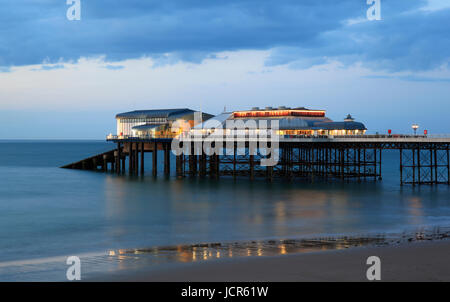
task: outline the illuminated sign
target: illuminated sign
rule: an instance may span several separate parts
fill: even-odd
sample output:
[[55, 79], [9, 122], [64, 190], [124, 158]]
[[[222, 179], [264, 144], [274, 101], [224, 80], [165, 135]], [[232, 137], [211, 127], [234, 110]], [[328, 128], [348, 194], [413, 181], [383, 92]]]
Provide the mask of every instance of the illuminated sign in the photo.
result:
[[277, 117], [292, 116], [315, 117], [325, 117], [325, 111], [319, 110], [269, 110], [265, 111], [248, 111], [234, 112], [234, 118], [242, 118], [263, 117]]

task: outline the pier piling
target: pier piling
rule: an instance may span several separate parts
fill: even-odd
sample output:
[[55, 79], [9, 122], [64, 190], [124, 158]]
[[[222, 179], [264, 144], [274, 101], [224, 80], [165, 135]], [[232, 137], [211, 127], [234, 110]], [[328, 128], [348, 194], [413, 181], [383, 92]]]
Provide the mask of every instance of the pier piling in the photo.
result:
[[[201, 143], [197, 144], [190, 142], [185, 147], [191, 153], [176, 155], [176, 177], [182, 177], [186, 175], [203, 177], [207, 175], [215, 180], [221, 176], [246, 177], [252, 180], [258, 177], [264, 177], [271, 182], [275, 176], [293, 180], [301, 178], [313, 181], [317, 179], [349, 181], [350, 179], [373, 181], [382, 180], [383, 150], [400, 150], [400, 185], [450, 184], [450, 140], [431, 140], [426, 138], [420, 139], [416, 137], [401, 139], [388, 137], [383, 140], [356, 139], [346, 138], [337, 140], [329, 139], [289, 139], [281, 141], [277, 150], [279, 160], [275, 166], [261, 167], [261, 161], [267, 155], [259, 150], [253, 150], [248, 142], [242, 143], [235, 143], [231, 146], [224, 144], [220, 146], [221, 154], [207, 155]], [[111, 163], [111, 172], [122, 174], [126, 172], [126, 162], [128, 158], [128, 175], [144, 175], [145, 161], [145, 152], [152, 152], [152, 175], [157, 177], [158, 153], [158, 147], [164, 151], [164, 175], [170, 176], [170, 162], [171, 140], [165, 139], [116, 139], [117, 149], [102, 153], [65, 166], [63, 168], [90, 170], [96, 170], [100, 168], [107, 173]], [[217, 149], [213, 142], [211, 148]]]
[[152, 161], [152, 173], [155, 178], [157, 175], [157, 167], [158, 149], [158, 143], [155, 141], [153, 144]]
[[145, 171], [144, 161], [145, 157], [145, 147], [144, 143], [139, 144], [141, 145], [141, 163], [140, 168], [141, 166], [140, 172], [141, 176], [143, 176]]
[[165, 176], [170, 176], [170, 145], [167, 143], [166, 143], [162, 146], [164, 146], [164, 172]]

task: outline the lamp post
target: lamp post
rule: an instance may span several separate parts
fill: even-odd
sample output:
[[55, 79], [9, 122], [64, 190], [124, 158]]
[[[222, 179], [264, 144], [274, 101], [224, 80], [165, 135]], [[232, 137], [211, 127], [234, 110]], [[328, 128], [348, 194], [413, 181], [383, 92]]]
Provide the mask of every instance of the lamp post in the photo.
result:
[[413, 123], [412, 128], [414, 130], [414, 134], [416, 137], [417, 131], [419, 129], [419, 125], [418, 124], [414, 124]]

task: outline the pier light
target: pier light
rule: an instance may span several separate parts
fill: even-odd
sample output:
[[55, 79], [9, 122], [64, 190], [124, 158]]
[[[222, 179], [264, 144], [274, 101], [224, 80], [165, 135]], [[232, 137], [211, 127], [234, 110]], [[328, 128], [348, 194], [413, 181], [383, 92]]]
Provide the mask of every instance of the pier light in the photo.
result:
[[416, 135], [418, 128], [419, 130], [419, 125], [418, 124], [414, 124], [413, 123], [412, 128], [414, 131], [414, 135]]

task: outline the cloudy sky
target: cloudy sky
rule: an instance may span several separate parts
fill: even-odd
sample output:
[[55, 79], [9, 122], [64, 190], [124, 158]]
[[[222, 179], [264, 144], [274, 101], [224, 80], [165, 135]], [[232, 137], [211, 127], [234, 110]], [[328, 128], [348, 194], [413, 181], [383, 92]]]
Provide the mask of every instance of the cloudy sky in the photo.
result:
[[326, 109], [330, 118], [341, 121], [349, 112], [366, 124], [370, 131], [383, 133], [390, 129], [398, 133], [411, 132], [410, 126], [414, 121], [432, 133], [450, 133], [448, 117], [450, 112], [450, 0], [381, 0], [381, 21], [368, 21], [366, 12], [370, 6], [363, 0], [92, 0], [81, 0], [81, 21], [69, 21], [66, 16], [69, 7], [64, 0], [17, 0], [0, 2], [0, 139], [19, 138], [102, 138], [115, 129], [114, 115], [119, 112], [142, 109], [187, 107], [217, 114], [224, 110], [245, 109], [255, 106], [303, 106], [315, 109]]

